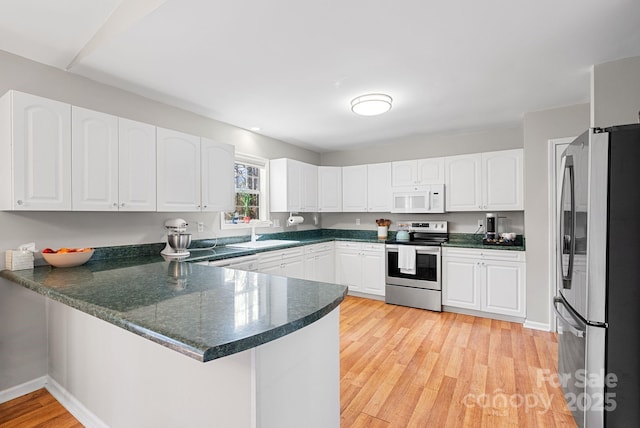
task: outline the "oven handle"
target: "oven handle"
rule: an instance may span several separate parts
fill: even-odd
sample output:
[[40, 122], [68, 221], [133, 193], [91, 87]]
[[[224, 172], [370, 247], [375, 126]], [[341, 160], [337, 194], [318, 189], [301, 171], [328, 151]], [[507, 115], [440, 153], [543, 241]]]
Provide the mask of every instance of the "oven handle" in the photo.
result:
[[557, 318], [561, 319], [569, 328], [568, 328], [571, 333], [580, 338], [583, 338], [587, 330], [582, 330], [577, 328], [564, 317], [558, 309], [557, 304], [562, 304], [567, 310], [571, 316], [575, 321], [579, 321], [572, 315], [570, 307], [568, 308], [561, 297], [554, 297], [553, 302], [553, 308]]
[[[430, 247], [420, 246], [413, 246], [411, 247], [416, 248], [416, 254], [438, 255], [442, 252], [441, 251], [440, 247], [428, 248]], [[386, 245], [386, 250], [389, 252], [398, 252], [399, 245], [395, 245], [391, 244], [392, 245]]]

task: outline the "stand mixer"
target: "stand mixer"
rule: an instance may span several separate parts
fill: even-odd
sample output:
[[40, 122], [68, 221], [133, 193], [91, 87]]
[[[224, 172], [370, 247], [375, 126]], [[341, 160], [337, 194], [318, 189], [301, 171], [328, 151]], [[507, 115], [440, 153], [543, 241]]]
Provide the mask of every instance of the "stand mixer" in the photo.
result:
[[167, 244], [161, 252], [162, 255], [172, 258], [186, 257], [190, 255], [190, 253], [187, 249], [191, 242], [191, 234], [185, 233], [187, 228], [188, 223], [183, 219], [178, 218], [176, 219], [170, 219], [164, 222], [164, 227], [168, 230], [167, 237]]

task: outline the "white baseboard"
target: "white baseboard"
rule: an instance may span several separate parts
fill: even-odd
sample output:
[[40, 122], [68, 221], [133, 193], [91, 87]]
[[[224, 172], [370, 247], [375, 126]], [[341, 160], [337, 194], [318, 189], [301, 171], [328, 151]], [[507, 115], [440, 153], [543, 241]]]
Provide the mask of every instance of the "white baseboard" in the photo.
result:
[[56, 400], [83, 425], [88, 428], [108, 428], [108, 426], [65, 389], [53, 379], [47, 375], [46, 380], [46, 388]]
[[0, 392], [0, 403], [3, 403], [19, 397], [30, 393], [45, 387], [48, 380], [48, 375], [40, 377]]
[[549, 324], [547, 323], [534, 322], [532, 321], [526, 320], [523, 325], [523, 327], [536, 330], [547, 331], [547, 332], [552, 331]]

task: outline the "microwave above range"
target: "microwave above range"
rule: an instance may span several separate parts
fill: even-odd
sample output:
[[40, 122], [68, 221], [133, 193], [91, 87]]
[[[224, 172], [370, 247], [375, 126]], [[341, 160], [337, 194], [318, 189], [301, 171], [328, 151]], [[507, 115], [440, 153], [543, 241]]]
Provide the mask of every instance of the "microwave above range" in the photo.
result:
[[444, 184], [435, 184], [431, 185], [392, 187], [392, 213], [445, 213], [445, 188]]

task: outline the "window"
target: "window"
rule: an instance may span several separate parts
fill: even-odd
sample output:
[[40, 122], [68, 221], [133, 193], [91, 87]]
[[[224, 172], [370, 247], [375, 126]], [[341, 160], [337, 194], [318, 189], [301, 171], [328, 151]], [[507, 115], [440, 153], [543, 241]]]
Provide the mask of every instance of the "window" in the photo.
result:
[[234, 168], [235, 176], [235, 212], [225, 212], [223, 216], [223, 225], [241, 225], [252, 221], [264, 221], [268, 220], [266, 193], [267, 185], [267, 170], [266, 168], [268, 160], [245, 155], [237, 154]]

